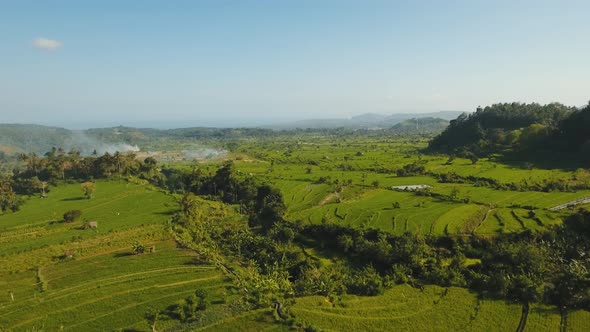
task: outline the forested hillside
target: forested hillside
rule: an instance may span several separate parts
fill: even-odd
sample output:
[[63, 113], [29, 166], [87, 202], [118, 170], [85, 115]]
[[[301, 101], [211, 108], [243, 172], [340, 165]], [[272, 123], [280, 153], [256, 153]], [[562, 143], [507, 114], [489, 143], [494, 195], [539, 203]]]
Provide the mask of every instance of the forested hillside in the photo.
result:
[[[565, 134], [576, 137], [583, 132], [583, 126], [578, 126], [577, 119], [582, 118], [584, 113], [590, 112], [589, 108], [579, 111], [575, 108], [556, 103], [544, 105], [537, 104], [505, 103], [479, 108], [475, 113], [468, 115], [464, 114], [451, 121], [449, 127], [429, 143], [430, 150], [464, 155], [470, 153], [482, 156], [500, 152], [513, 151], [526, 151], [555, 148], [558, 141], [565, 142], [570, 138], [560, 137]], [[585, 141], [583, 137], [578, 137], [577, 143]], [[573, 121], [577, 125], [572, 125]]]
[[23, 152], [43, 152], [48, 151], [55, 146], [61, 147], [74, 144], [73, 131], [62, 128], [37, 125], [9, 124], [0, 124], [0, 150], [8, 155]]
[[447, 129], [429, 143], [429, 149], [433, 151], [465, 155], [474, 154], [478, 156], [487, 156], [491, 154], [516, 152], [528, 157], [536, 155], [551, 156], [562, 156], [566, 154], [578, 161], [587, 161], [590, 148], [590, 106], [580, 109], [555, 103], [545, 105], [516, 103], [503, 103], [481, 108], [471, 115], [463, 115], [452, 121]]

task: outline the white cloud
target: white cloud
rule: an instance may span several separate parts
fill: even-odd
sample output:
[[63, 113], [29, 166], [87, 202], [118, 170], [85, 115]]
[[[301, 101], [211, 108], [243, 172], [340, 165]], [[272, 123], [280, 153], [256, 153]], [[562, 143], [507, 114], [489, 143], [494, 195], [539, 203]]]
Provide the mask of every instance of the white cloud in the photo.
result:
[[51, 51], [55, 50], [59, 48], [63, 45], [60, 41], [41, 37], [37, 38], [33, 41], [33, 45], [38, 48]]

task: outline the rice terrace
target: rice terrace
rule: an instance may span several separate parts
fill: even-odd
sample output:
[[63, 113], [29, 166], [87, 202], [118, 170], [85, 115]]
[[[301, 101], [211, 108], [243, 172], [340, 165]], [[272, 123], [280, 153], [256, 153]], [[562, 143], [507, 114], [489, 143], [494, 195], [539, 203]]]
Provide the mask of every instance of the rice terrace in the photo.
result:
[[88, 1], [0, 1], [0, 332], [114, 332], [406, 331], [590, 332], [590, 101], [590, 42], [590, 1], [402, 1], [398, 0]]

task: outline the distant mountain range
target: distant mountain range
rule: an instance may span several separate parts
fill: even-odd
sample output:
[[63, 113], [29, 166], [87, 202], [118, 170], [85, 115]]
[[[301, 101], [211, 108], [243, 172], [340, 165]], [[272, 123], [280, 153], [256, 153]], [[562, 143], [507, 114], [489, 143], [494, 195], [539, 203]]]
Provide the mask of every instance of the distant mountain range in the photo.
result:
[[454, 119], [464, 112], [456, 111], [441, 111], [430, 113], [401, 113], [389, 115], [370, 113], [360, 115], [349, 118], [315, 119], [302, 120], [286, 123], [263, 126], [263, 128], [280, 129], [294, 129], [298, 128], [303, 129], [342, 128], [363, 129], [383, 129], [390, 128], [403, 121], [412, 119], [429, 118], [437, 118], [449, 121]]
[[34, 152], [42, 155], [53, 147], [61, 147], [67, 150], [75, 149], [85, 154], [90, 154], [95, 150], [99, 153], [121, 151], [119, 152], [134, 151], [163, 139], [178, 139], [189, 138], [197, 140], [223, 138], [233, 138], [246, 136], [259, 137], [274, 135], [276, 130], [305, 129], [327, 129], [344, 128], [349, 130], [364, 129], [387, 129], [393, 134], [412, 135], [437, 134], [443, 131], [448, 125], [448, 121], [457, 117], [463, 112], [438, 112], [434, 113], [384, 115], [380, 114], [365, 114], [346, 119], [325, 119], [305, 120], [289, 123], [262, 127], [244, 128], [211, 128], [201, 127], [170, 129], [159, 129], [124, 127], [118, 127], [77, 130], [30, 124], [0, 124], [0, 154], [11, 155]]

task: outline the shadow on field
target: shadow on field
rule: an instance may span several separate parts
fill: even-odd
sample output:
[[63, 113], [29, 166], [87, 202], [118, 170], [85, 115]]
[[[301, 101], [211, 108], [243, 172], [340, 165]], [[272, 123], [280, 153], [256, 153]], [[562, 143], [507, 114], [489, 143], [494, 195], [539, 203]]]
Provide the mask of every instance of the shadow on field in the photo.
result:
[[84, 200], [87, 198], [83, 197], [75, 197], [71, 198], [66, 198], [60, 200], [62, 201], [75, 201]]
[[114, 259], [115, 258], [118, 258], [131, 256], [134, 254], [130, 252], [119, 252], [121, 253], [117, 253], [113, 254]]
[[170, 211], [160, 212], [156, 212], [153, 214], [160, 215], [168, 216], [172, 216], [178, 211], [172, 210], [168, 210]]
[[532, 154], [526, 154], [508, 153], [499, 157], [494, 161], [507, 165], [514, 169], [519, 169], [523, 170], [534, 168], [548, 170], [559, 169], [565, 171], [574, 171], [579, 168], [583, 168], [587, 166], [583, 161], [579, 161], [579, 157], [577, 154], [553, 152], [549, 153]]
[[184, 263], [183, 264], [183, 265], [196, 266], [206, 266], [210, 265], [210, 264], [203, 260], [197, 257], [195, 257], [190, 260], [192, 261], [188, 261]]
[[561, 314], [558, 308], [548, 308], [538, 307], [534, 307], [530, 309], [530, 313], [535, 313], [543, 315], [557, 314], [559, 315]]

